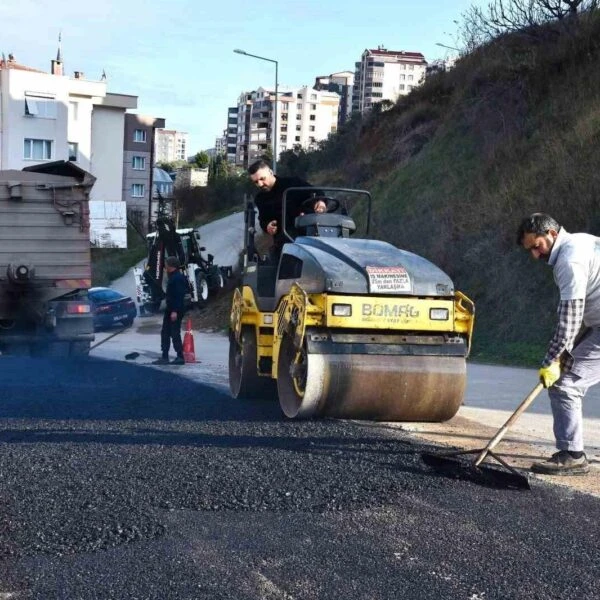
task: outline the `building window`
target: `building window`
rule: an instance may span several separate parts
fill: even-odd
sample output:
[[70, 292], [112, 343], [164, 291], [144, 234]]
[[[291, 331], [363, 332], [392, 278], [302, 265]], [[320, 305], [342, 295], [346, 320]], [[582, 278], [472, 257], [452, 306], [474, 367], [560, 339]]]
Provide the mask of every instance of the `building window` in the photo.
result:
[[300, 142], [300, 138], [301, 140], [300, 136], [295, 136], [295, 140], [296, 142]]
[[296, 126], [296, 131], [301, 131], [301, 125], [299, 124], [297, 125]]
[[280, 142], [282, 143], [286, 143], [287, 141], [287, 135], [280, 135]]
[[414, 65], [409, 65], [409, 70], [414, 70]]
[[404, 81], [406, 77], [404, 74], [401, 74], [400, 77], [400, 81]]
[[78, 158], [78, 143], [74, 142], [68, 142], [68, 160], [72, 162], [77, 162]]
[[281, 116], [281, 120], [283, 121], [287, 121], [288, 119], [288, 113], [282, 113]]
[[301, 93], [298, 93], [297, 95], [297, 99], [302, 99], [303, 97]]
[[296, 105], [298, 110], [302, 110], [303, 105], [301, 104], [303, 103], [297, 103], [297, 105]]
[[57, 113], [55, 97], [38, 96], [31, 94], [25, 94], [25, 115], [49, 119], [56, 119]]
[[26, 138], [24, 141], [24, 159], [29, 160], [50, 160], [52, 157], [52, 140], [34, 139]]
[[302, 118], [303, 117], [299, 114], [296, 115], [296, 120], [300, 121]]
[[404, 84], [400, 84], [399, 87], [400, 90], [404, 90], [405, 89], [405, 85]]
[[145, 143], [146, 141], [146, 131], [141, 129], [135, 129], [134, 132], [133, 140], [134, 142], [138, 142]]
[[69, 101], [69, 114], [73, 121], [77, 121], [78, 119], [78, 102], [71, 101], [70, 103]]
[[145, 170], [145, 157], [139, 156], [133, 156], [132, 161], [132, 168], [136, 170]]
[[311, 100], [315, 100], [317, 99], [317, 95], [315, 94], [311, 94], [310, 97]]
[[309, 118], [309, 120], [314, 121], [316, 120], [316, 116], [314, 115], [310, 115]]
[[145, 193], [145, 185], [143, 184], [137, 183], [133, 183], [131, 187], [131, 197], [144, 197]]
[[310, 110], [316, 110], [317, 106], [316, 104], [311, 104], [310, 106]]
[[280, 130], [280, 131], [285, 132], [287, 132], [287, 124], [283, 124], [285, 125], [281, 125]]
[[408, 80], [411, 81], [413, 80], [413, 75], [408, 75]]
[[315, 127], [316, 126], [313, 125], [309, 126], [309, 130], [310, 132], [314, 132], [315, 131]]

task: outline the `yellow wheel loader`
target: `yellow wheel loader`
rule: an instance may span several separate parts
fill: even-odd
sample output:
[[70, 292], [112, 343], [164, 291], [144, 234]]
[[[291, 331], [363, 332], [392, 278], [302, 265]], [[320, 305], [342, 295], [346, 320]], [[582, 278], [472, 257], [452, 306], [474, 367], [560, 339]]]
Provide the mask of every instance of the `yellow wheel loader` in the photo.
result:
[[[306, 213], [296, 217], [294, 231], [285, 230], [288, 240], [276, 265], [257, 255], [254, 240], [256, 210], [250, 202], [246, 210], [246, 234], [242, 284], [234, 293], [230, 318], [229, 379], [231, 394], [236, 398], [278, 398], [283, 413], [290, 418], [328, 417], [393, 421], [444, 421], [454, 416], [461, 404], [466, 382], [466, 358], [469, 352], [474, 322], [474, 303], [455, 289], [451, 280], [442, 270], [423, 258], [385, 242], [368, 238], [371, 212], [371, 196], [367, 191], [320, 187], [319, 196], [325, 195], [328, 213], [309, 213], [316, 197], [306, 204]], [[286, 224], [287, 193], [311, 188], [289, 188], [283, 198], [283, 220]]]

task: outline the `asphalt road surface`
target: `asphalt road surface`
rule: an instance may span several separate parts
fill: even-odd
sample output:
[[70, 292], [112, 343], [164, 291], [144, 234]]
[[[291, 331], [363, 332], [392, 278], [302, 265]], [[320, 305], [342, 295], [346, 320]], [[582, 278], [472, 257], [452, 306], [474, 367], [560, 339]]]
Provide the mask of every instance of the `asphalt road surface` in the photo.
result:
[[600, 499], [536, 481], [530, 493], [488, 488], [470, 482], [437, 476], [421, 463], [419, 452], [425, 447], [404, 432], [382, 426], [331, 420], [296, 422], [283, 419], [275, 402], [242, 402], [231, 399], [218, 382], [209, 384], [182, 375], [187, 366], [157, 368], [140, 364], [136, 362], [98, 358], [72, 363], [10, 357], [1, 357], [0, 452], [0, 599], [14, 599], [309, 599], [588, 599], [600, 597]]

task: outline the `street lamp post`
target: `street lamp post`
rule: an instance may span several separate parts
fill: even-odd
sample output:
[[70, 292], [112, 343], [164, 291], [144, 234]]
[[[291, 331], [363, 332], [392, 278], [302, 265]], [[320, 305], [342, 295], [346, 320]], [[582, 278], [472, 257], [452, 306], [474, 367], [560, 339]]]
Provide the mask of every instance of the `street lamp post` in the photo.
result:
[[273, 63], [275, 64], [275, 99], [274, 122], [274, 131], [272, 137], [273, 159], [272, 169], [274, 174], [276, 174], [278, 137], [279, 133], [278, 126], [278, 61], [273, 59], [268, 58], [252, 54], [240, 49], [232, 50], [236, 53]]

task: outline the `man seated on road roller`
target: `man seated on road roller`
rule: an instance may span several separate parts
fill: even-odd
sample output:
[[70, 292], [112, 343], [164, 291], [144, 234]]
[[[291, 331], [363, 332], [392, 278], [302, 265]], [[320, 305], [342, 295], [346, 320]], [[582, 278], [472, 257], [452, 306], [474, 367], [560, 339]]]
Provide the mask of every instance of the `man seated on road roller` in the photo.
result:
[[[282, 228], [283, 200], [284, 191], [293, 187], [312, 187], [309, 183], [298, 177], [279, 177], [274, 174], [269, 164], [262, 159], [252, 164], [248, 169], [250, 179], [260, 190], [255, 197], [255, 204], [259, 212], [259, 223], [264, 232], [271, 236], [272, 242], [269, 252], [269, 259], [272, 264], [277, 264], [284, 244], [289, 241]], [[295, 237], [296, 233], [294, 226], [295, 219], [302, 211], [302, 204], [311, 194], [306, 190], [298, 191], [287, 194], [286, 219], [286, 230]]]
[[550, 397], [554, 423], [553, 427], [558, 451], [549, 460], [532, 464], [532, 471], [552, 475], [572, 475], [588, 473], [589, 465], [584, 451], [583, 436], [582, 401], [588, 389], [600, 381], [600, 238], [584, 233], [569, 233], [549, 215], [542, 213], [534, 213], [522, 221], [517, 232], [517, 243], [530, 253], [533, 258], [545, 261], [553, 268], [554, 279], [560, 289], [560, 301], [558, 307], [558, 323], [539, 372], [540, 378]]

